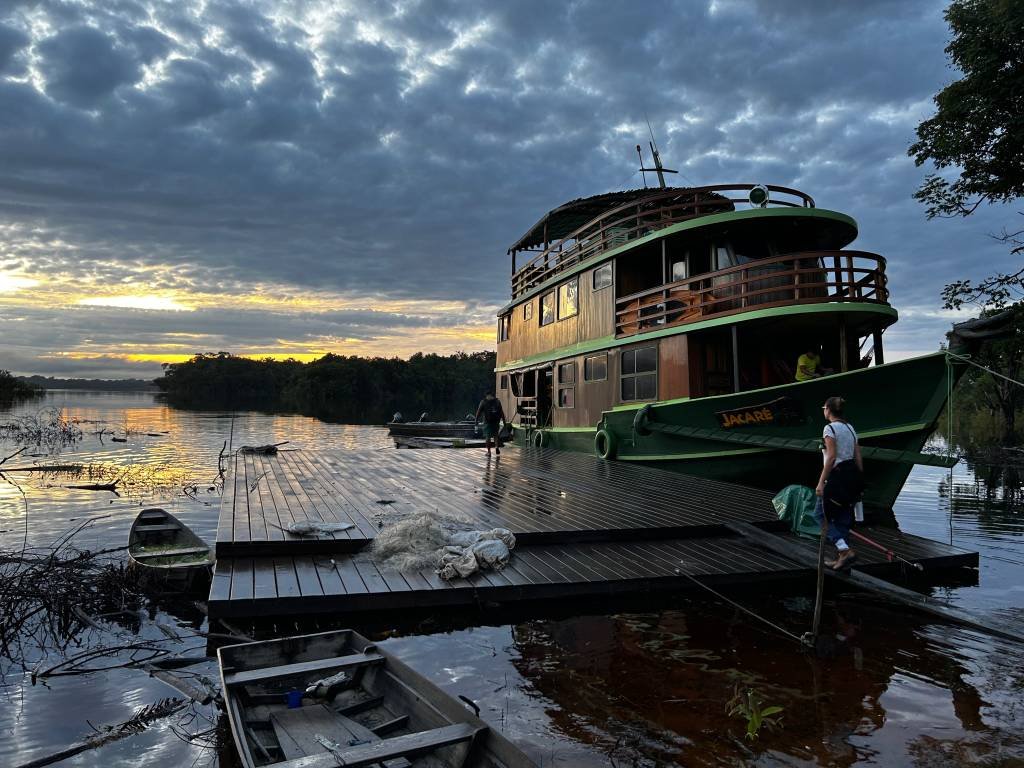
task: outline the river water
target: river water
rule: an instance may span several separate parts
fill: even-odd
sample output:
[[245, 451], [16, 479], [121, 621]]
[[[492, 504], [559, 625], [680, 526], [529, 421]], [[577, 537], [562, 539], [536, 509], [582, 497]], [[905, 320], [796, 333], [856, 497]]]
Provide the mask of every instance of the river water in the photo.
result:
[[[414, 627], [390, 626], [386, 618], [359, 628], [451, 693], [469, 696], [481, 706], [481, 715], [544, 766], [750, 765], [921, 766], [1024, 766], [1024, 648], [891, 607], [863, 594], [829, 593], [822, 622], [830, 641], [823, 655], [806, 654], [790, 639], [711, 596], [699, 595], [563, 608], [525, 615], [491, 614], [424, 621]], [[212, 544], [219, 502], [218, 457], [226, 445], [281, 443], [304, 449], [394, 450], [383, 428], [328, 424], [302, 416], [184, 411], [166, 407], [147, 393], [65, 392], [0, 412], [0, 425], [36, 416], [44, 408], [58, 408], [84, 432], [73, 445], [30, 447], [2, 469], [41, 463], [81, 464], [85, 469], [73, 475], [8, 472], [0, 478], [0, 545], [5, 550], [48, 544], [76, 526], [87, 525], [74, 539], [80, 549], [122, 546], [138, 509], [157, 505], [171, 511]], [[932, 594], [1007, 624], [1024, 625], [1024, 506], [1015, 474], [961, 463], [953, 471], [916, 467], [895, 508], [902, 529], [982, 553], [978, 578], [931, 588]], [[175, 692], [135, 668], [33, 681], [27, 671], [5, 661], [0, 686], [0, 766], [18, 765], [69, 745]], [[237, 765], [215, 708], [198, 706], [66, 762], [75, 765]], [[184, 638], [177, 648], [205, 652], [205, 641], [188, 635], [206, 626], [203, 614], [187, 605], [155, 609], [137, 621], [114, 629], [118, 637], [165, 638], [168, 627]], [[784, 594], [730, 593], [730, 597], [797, 635], [809, 628], [813, 585]], [[727, 713], [729, 699], [750, 689], [763, 706], [783, 707], [779, 723], [745, 739], [746, 718]], [[118, 480], [119, 495], [67, 486]], [[96, 629], [81, 635], [82, 647], [112, 642]], [[43, 667], [59, 660], [46, 655], [27, 659], [26, 668]], [[0, 439], [0, 460], [21, 445]], [[215, 665], [200, 668], [215, 677]]]

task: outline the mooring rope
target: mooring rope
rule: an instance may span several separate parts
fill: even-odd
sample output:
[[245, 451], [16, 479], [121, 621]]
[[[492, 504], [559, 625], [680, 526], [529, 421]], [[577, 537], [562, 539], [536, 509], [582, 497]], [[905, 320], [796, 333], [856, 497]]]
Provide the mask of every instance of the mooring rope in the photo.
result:
[[799, 643], [803, 642], [801, 638], [784, 628], [720, 593], [710, 587], [692, 575], [680, 569], [680, 573], [721, 600], [729, 604], [752, 617], [766, 624]]
[[948, 358], [954, 358], [974, 366], [992, 375], [1003, 379], [1020, 387], [1024, 387], [1024, 382], [1019, 381], [980, 364], [970, 359], [970, 357], [957, 354], [947, 350], [946, 354]]

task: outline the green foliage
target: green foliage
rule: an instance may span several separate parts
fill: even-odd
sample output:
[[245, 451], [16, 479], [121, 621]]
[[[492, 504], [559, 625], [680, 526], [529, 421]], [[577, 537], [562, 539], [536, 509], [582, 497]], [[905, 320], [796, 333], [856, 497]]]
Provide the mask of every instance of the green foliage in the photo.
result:
[[[963, 76], [935, 95], [936, 114], [917, 126], [918, 140], [908, 150], [919, 167], [930, 160], [937, 170], [949, 169], [955, 173], [929, 175], [913, 196], [925, 205], [928, 217], [970, 216], [982, 203], [1007, 203], [1024, 197], [1024, 4], [1017, 0], [953, 0], [944, 14], [953, 37], [945, 50]], [[945, 286], [942, 296], [946, 308], [958, 309], [968, 302], [999, 308], [1024, 298], [1024, 268], [1014, 273], [997, 273], [976, 284], [964, 279]], [[1024, 230], [1010, 228], [993, 237], [1010, 246], [1013, 254], [1024, 253]]]
[[746, 721], [746, 730], [745, 737], [752, 741], [756, 740], [762, 727], [771, 729], [781, 725], [781, 718], [777, 716], [783, 711], [782, 707], [773, 705], [765, 706], [766, 702], [752, 689], [743, 689], [737, 686], [731, 699], [727, 702], [726, 709], [729, 716], [738, 717]]
[[983, 202], [1008, 202], [1024, 196], [1024, 4], [1016, 0], [954, 0], [944, 14], [953, 36], [945, 51], [964, 76], [935, 95], [936, 115], [917, 126], [918, 141], [908, 149], [918, 166], [930, 160], [937, 169], [954, 168], [959, 170], [958, 178], [950, 181], [938, 175], [929, 175], [914, 197], [926, 205], [929, 217], [969, 215]]
[[[1011, 331], [1006, 338], [986, 341], [971, 353], [973, 361], [1012, 380], [994, 376], [973, 366], [966, 371], [958, 386], [953, 398], [954, 437], [957, 441], [1009, 446], [1019, 442], [1017, 431], [1017, 417], [1024, 407], [1024, 388], [1014, 382], [1024, 380], [1024, 300], [1002, 310], [1012, 313]], [[994, 315], [997, 310], [984, 310], [982, 316]]]
[[305, 413], [328, 420], [349, 423], [383, 423], [397, 410], [412, 418], [427, 410], [434, 419], [459, 418], [474, 411], [479, 399], [494, 386], [495, 353], [458, 353], [449, 356], [414, 354], [408, 361], [395, 358], [361, 358], [329, 354], [306, 365], [296, 361], [252, 360], [223, 353], [198, 355], [184, 363], [165, 365], [165, 376], [154, 381], [172, 404], [192, 408], [257, 409]]
[[33, 398], [41, 396], [44, 392], [42, 388], [15, 377], [6, 370], [0, 370], [0, 402], [5, 403], [10, 403], [15, 401]]

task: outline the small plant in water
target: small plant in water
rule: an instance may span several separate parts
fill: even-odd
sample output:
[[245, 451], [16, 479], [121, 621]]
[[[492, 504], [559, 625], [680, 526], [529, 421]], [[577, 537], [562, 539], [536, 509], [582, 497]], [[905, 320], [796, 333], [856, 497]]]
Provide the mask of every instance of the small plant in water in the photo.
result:
[[756, 740], [762, 727], [770, 729], [781, 724], [781, 718], [777, 717], [784, 709], [778, 705], [765, 706], [766, 702], [752, 689], [744, 689], [737, 685], [732, 698], [726, 703], [726, 710], [729, 715], [745, 719], [747, 724], [745, 737], [751, 741]]

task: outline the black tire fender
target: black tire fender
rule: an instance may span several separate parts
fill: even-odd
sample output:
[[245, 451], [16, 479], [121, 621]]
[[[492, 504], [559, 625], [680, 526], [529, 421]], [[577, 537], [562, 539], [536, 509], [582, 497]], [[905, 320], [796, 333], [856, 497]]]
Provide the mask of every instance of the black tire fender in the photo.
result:
[[596, 431], [594, 441], [594, 447], [596, 455], [603, 460], [612, 460], [616, 458], [617, 452], [617, 441], [614, 433], [603, 427]]

